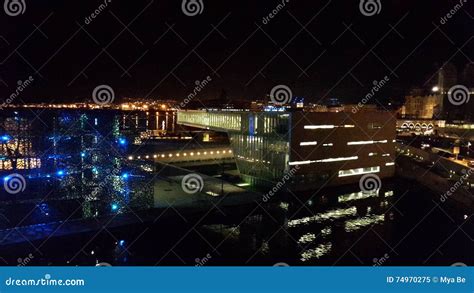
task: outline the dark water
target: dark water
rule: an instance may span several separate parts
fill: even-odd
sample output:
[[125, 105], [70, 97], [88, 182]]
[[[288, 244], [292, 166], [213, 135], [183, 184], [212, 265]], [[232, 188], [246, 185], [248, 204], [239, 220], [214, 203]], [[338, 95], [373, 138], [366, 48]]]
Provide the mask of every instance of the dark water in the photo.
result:
[[290, 265], [449, 265], [460, 262], [473, 265], [474, 261], [473, 247], [474, 229], [472, 218], [448, 205], [439, 206], [434, 202], [436, 195], [418, 185], [395, 179], [385, 182], [379, 193], [363, 194], [354, 186], [322, 191], [313, 194], [288, 194], [272, 203], [263, 205], [253, 204], [245, 206], [190, 213], [171, 211], [175, 216], [160, 217], [158, 213], [154, 223], [146, 223], [113, 229], [105, 229], [100, 232], [49, 239], [38, 252], [33, 248], [37, 243], [27, 243], [0, 250], [5, 264], [12, 265], [28, 260], [28, 265], [92, 265], [103, 262], [116, 266], [121, 265], [271, 265], [282, 263]]

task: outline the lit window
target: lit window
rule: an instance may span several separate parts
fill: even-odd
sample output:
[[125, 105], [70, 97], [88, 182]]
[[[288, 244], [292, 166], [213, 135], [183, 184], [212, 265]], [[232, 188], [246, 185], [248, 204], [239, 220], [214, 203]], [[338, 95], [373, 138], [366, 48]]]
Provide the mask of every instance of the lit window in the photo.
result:
[[385, 164], [387, 166], [393, 166], [396, 164], [394, 162], [390, 162]]
[[317, 145], [317, 142], [315, 141], [311, 142], [302, 142], [301, 141], [300, 146], [312, 146]]
[[325, 163], [334, 162], [345, 161], [356, 160], [360, 157], [356, 156], [352, 156], [354, 157], [348, 157], [332, 158], [317, 160], [300, 161], [290, 162], [289, 164], [290, 166], [295, 165], [302, 165], [316, 163]]
[[338, 176], [339, 177], [345, 177], [356, 176], [365, 174], [376, 173], [380, 172], [380, 168], [378, 165], [377, 167], [361, 168], [346, 170], [340, 170]]
[[333, 143], [327, 143], [322, 145], [325, 147], [329, 147], [333, 146]]
[[387, 140], [375, 141], [371, 140], [373, 141], [358, 141], [348, 142], [347, 145], [362, 145], [375, 144], [379, 143], [383, 144], [384, 143], [388, 143], [388, 141]]
[[297, 165], [301, 165], [310, 164], [315, 161], [296, 161], [294, 162], [290, 162], [289, 164], [290, 166]]
[[305, 124], [304, 129], [311, 129], [309, 130], [318, 129], [332, 129], [336, 127], [335, 125], [306, 125]]

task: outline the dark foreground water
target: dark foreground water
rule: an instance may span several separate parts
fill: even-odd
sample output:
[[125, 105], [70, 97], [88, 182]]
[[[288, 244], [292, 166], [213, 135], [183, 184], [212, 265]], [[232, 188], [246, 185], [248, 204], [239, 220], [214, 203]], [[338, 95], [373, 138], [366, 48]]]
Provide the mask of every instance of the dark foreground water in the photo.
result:
[[291, 194], [264, 205], [254, 204], [235, 208], [217, 209], [189, 214], [176, 211], [173, 217], [157, 217], [155, 223], [144, 223], [126, 227], [111, 229], [105, 227], [102, 231], [58, 238], [51, 238], [38, 249], [38, 242], [31, 242], [0, 249], [3, 265], [93, 265], [104, 262], [113, 265], [185, 265], [189, 266], [214, 265], [360, 265], [368, 266], [379, 265], [450, 265], [454, 263], [474, 264], [474, 224], [470, 216], [447, 205], [439, 205], [435, 203], [437, 196], [416, 184], [396, 179], [384, 183], [381, 191], [367, 194], [361, 193], [356, 186], [295, 195]]

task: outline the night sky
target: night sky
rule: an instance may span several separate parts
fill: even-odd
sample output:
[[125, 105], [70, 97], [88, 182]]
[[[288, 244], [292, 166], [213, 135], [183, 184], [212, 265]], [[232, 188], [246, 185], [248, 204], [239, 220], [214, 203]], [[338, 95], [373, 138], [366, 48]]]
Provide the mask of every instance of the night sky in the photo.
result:
[[377, 98], [381, 100], [391, 98], [400, 99], [413, 87], [431, 87], [429, 80], [443, 63], [450, 60], [460, 71], [474, 59], [473, 53], [474, 3], [463, 3], [463, 8], [444, 24], [439, 21], [460, 1], [447, 1], [381, 0], [382, 7], [380, 13], [370, 17], [361, 14], [358, 0], [316, 1], [290, 0], [276, 16], [264, 25], [263, 20], [282, 1], [217, 1], [203, 0], [204, 6], [202, 13], [196, 16], [186, 16], [181, 9], [182, 1], [126, 1], [112, 0], [100, 14], [87, 25], [86, 20], [103, 1], [26, 0], [26, 9], [23, 15], [11, 17], [0, 11], [1, 30], [0, 51], [0, 93], [3, 100], [16, 90], [17, 81], [33, 76], [34, 82], [20, 96], [18, 101], [41, 102], [85, 101], [97, 85], [108, 84], [113, 88], [118, 99], [128, 97], [181, 100], [194, 90], [196, 80], [204, 80], [208, 75], [213, 79], [199, 96], [202, 100], [219, 98], [224, 90], [230, 99], [253, 99], [265, 97], [276, 84], [287, 84], [296, 96], [303, 96], [309, 101], [315, 102], [330, 98], [338, 98], [346, 102], [358, 100], [370, 91], [373, 81], [389, 77], [390, 81]]

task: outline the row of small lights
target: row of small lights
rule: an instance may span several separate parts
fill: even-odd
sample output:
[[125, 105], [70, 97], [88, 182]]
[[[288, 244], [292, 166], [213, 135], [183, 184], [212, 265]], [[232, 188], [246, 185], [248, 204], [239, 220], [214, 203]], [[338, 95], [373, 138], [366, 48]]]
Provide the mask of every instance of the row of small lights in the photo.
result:
[[[182, 153], [184, 154], [177, 153], [175, 154], [168, 154], [167, 156], [164, 154], [159, 155], [157, 154], [144, 156], [145, 159], [150, 159], [151, 157], [155, 159], [159, 157], [164, 158], [168, 157], [170, 158], [174, 156], [178, 157], [182, 156], [181, 155], [185, 157], [188, 156], [188, 154], [188, 153]], [[208, 152], [206, 151], [202, 153], [204, 155], [209, 155], [207, 154], [213, 155], [214, 153], [219, 154], [222, 152], [220, 151], [215, 151], [217, 152], [212, 151]], [[189, 154], [189, 156], [192, 156], [197, 155], [197, 156], [201, 155], [201, 151], [196, 153], [192, 152], [190, 153]], [[222, 153], [224, 154], [228, 153], [231, 154], [232, 152], [232, 150], [223, 150]], [[129, 156], [128, 158], [129, 160], [133, 160], [134, 158], [133, 156]], [[143, 157], [139, 156], [138, 155], [137, 159], [141, 159]]]

